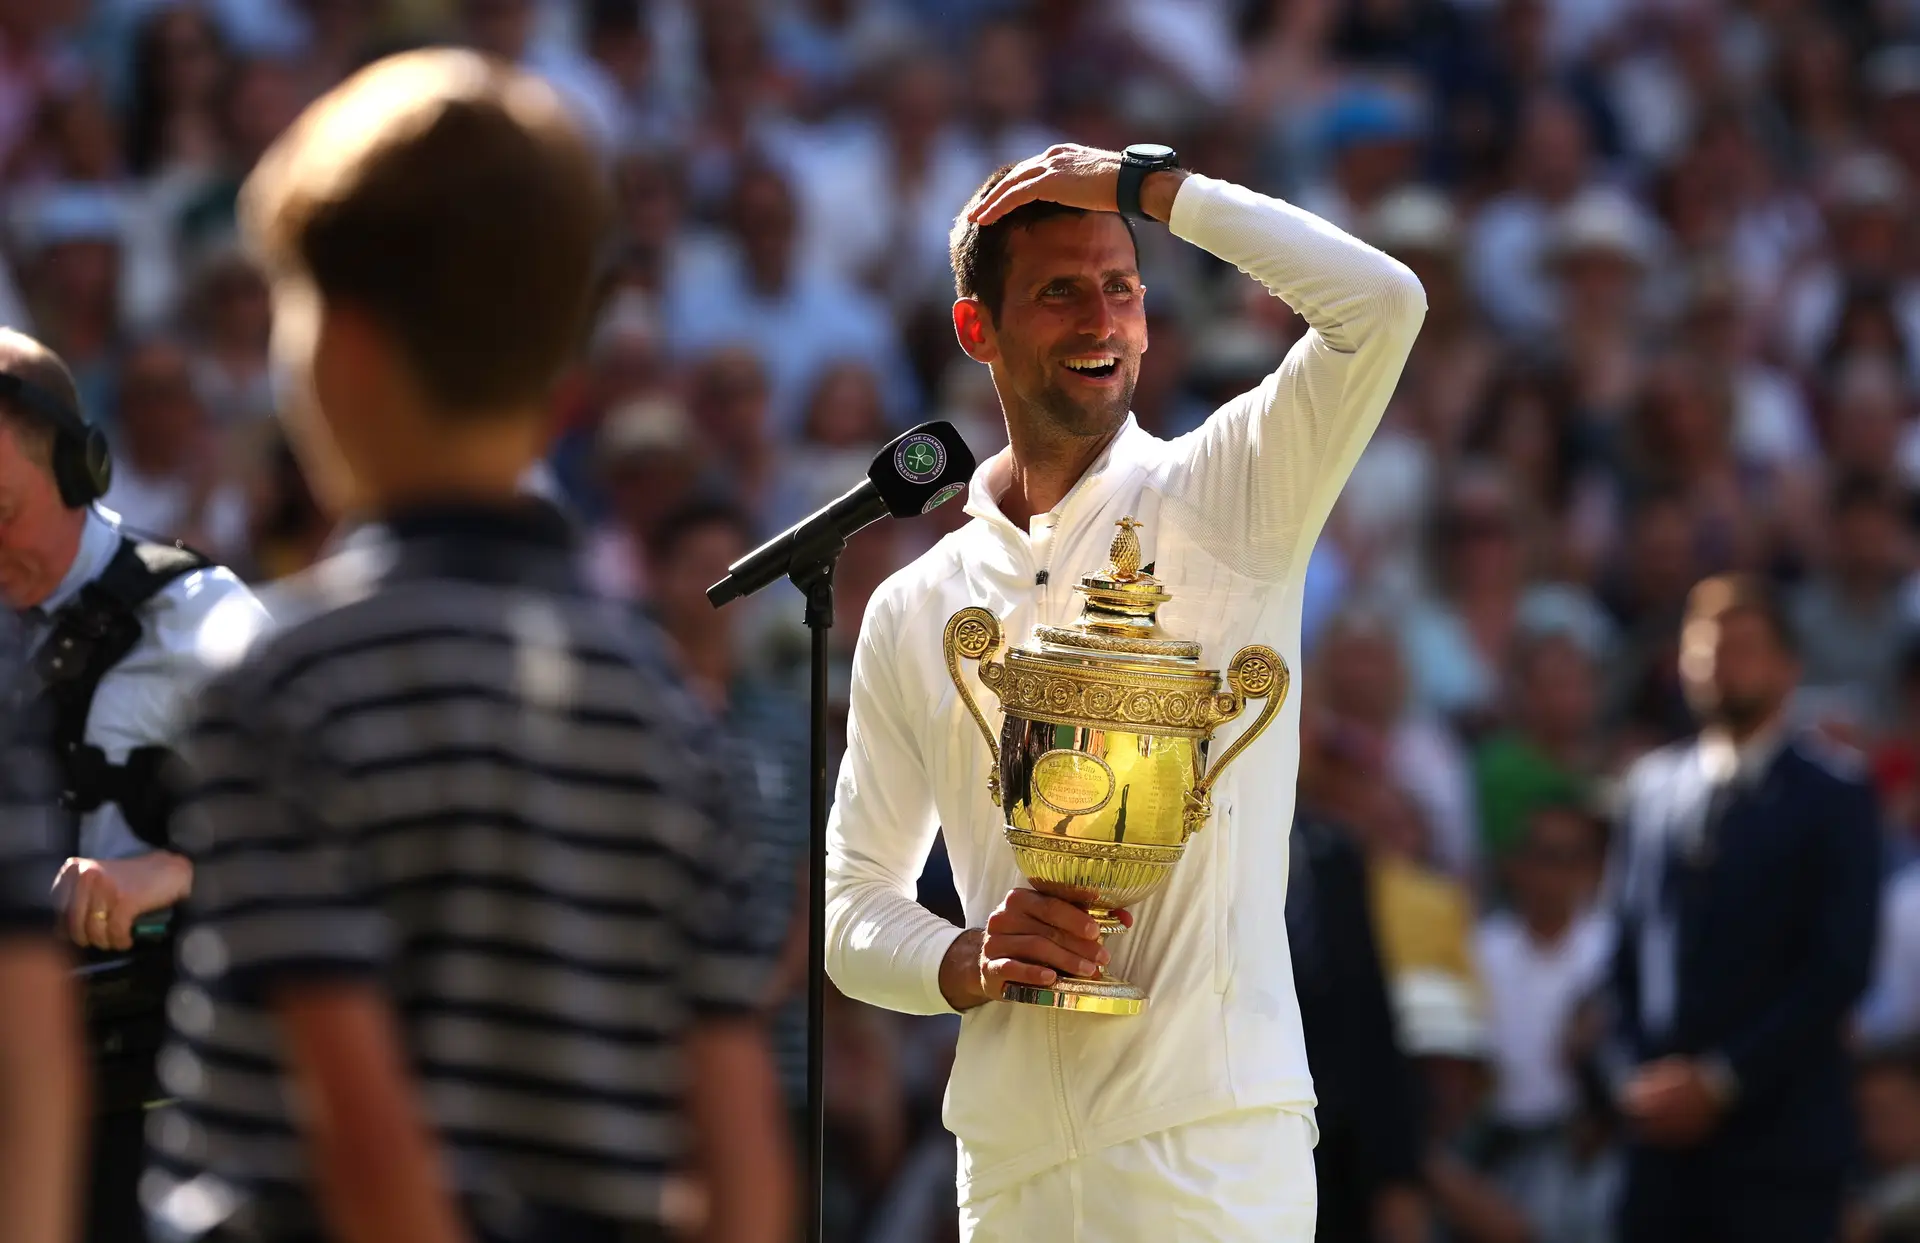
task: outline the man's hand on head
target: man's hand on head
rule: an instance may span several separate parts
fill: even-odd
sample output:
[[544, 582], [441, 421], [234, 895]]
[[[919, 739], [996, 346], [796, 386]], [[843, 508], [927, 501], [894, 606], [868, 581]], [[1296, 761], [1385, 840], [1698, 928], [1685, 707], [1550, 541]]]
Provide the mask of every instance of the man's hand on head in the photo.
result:
[[[1117, 188], [1122, 159], [1120, 153], [1073, 144], [1058, 144], [1016, 165], [970, 213], [970, 221], [985, 227], [1025, 203], [1047, 201], [1090, 211], [1117, 212]], [[1187, 171], [1175, 169], [1150, 173], [1141, 186], [1141, 209], [1154, 219], [1165, 222], [1170, 216], [1174, 199]]]
[[69, 857], [56, 878], [53, 893], [63, 912], [65, 931], [76, 947], [106, 950], [131, 950], [133, 922], [141, 915], [175, 905], [190, 894], [193, 868], [186, 857], [166, 851], [153, 852], [112, 861]]
[[[1107, 964], [1110, 955], [1099, 943], [1098, 927], [1084, 907], [1062, 897], [1045, 895], [1029, 888], [1013, 890], [987, 921], [985, 929], [969, 929], [956, 938], [941, 966], [940, 982], [944, 998], [958, 1011], [1001, 998], [1008, 983], [1050, 988], [1062, 974], [1088, 976]], [[1131, 927], [1131, 915], [1117, 910], [1114, 916]]]

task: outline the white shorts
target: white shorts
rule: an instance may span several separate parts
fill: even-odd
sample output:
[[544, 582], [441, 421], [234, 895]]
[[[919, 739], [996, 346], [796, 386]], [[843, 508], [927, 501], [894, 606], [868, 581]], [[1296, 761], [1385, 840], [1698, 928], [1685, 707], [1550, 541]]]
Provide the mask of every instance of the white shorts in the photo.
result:
[[1144, 1136], [1056, 1166], [996, 1194], [977, 1198], [959, 1210], [962, 1243], [1155, 1243], [1313, 1243], [1317, 1204], [1310, 1121], [1302, 1114], [1271, 1108], [1247, 1111]]

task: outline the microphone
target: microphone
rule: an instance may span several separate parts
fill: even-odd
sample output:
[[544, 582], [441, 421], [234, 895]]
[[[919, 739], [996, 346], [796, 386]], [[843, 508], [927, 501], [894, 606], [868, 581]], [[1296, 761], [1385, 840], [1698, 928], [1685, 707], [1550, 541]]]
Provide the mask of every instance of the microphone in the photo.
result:
[[870, 464], [866, 480], [730, 566], [726, 577], [707, 590], [707, 597], [715, 609], [760, 590], [775, 581], [817, 567], [837, 556], [854, 533], [887, 515], [902, 518], [927, 513], [963, 491], [975, 468], [975, 458], [953, 425], [943, 420], [917, 425], [883, 447]]

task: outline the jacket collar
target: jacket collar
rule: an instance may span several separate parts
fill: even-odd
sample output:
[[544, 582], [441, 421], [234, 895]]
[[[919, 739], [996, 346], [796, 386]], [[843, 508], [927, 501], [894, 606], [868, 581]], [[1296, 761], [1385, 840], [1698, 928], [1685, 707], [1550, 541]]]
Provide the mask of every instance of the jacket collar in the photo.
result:
[[113, 559], [122, 543], [118, 517], [102, 510], [96, 506], [90, 506], [86, 512], [80, 542], [75, 556], [61, 582], [39, 607], [45, 615], [51, 616], [75, 598], [86, 584], [99, 577]]
[[[1130, 412], [1118, 433], [1053, 511], [1062, 524], [1086, 502], [1105, 495], [1131, 474], [1133, 466], [1145, 460], [1155, 438], [1138, 426], [1135, 416]], [[999, 501], [1011, 484], [1012, 452], [1011, 444], [979, 465], [971, 478], [965, 513], [980, 520], [1003, 538], [1017, 536], [1023, 540], [1029, 536], [1002, 512]]]
[[1765, 776], [1790, 740], [1790, 733], [1784, 720], [1777, 720], [1749, 739], [1737, 744], [1721, 730], [1709, 729], [1702, 732], [1697, 742], [1697, 754], [1701, 768], [1713, 785], [1729, 782], [1751, 789]]

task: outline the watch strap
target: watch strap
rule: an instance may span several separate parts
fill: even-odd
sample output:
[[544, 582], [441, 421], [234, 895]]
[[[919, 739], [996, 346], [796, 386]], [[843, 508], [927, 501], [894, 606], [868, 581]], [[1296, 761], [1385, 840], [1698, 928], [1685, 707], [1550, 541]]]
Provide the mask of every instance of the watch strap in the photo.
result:
[[1146, 176], [1157, 169], [1156, 165], [1128, 156], [1123, 158], [1117, 177], [1116, 192], [1116, 203], [1118, 212], [1125, 217], [1136, 220], [1145, 218], [1141, 203], [1141, 191]]

